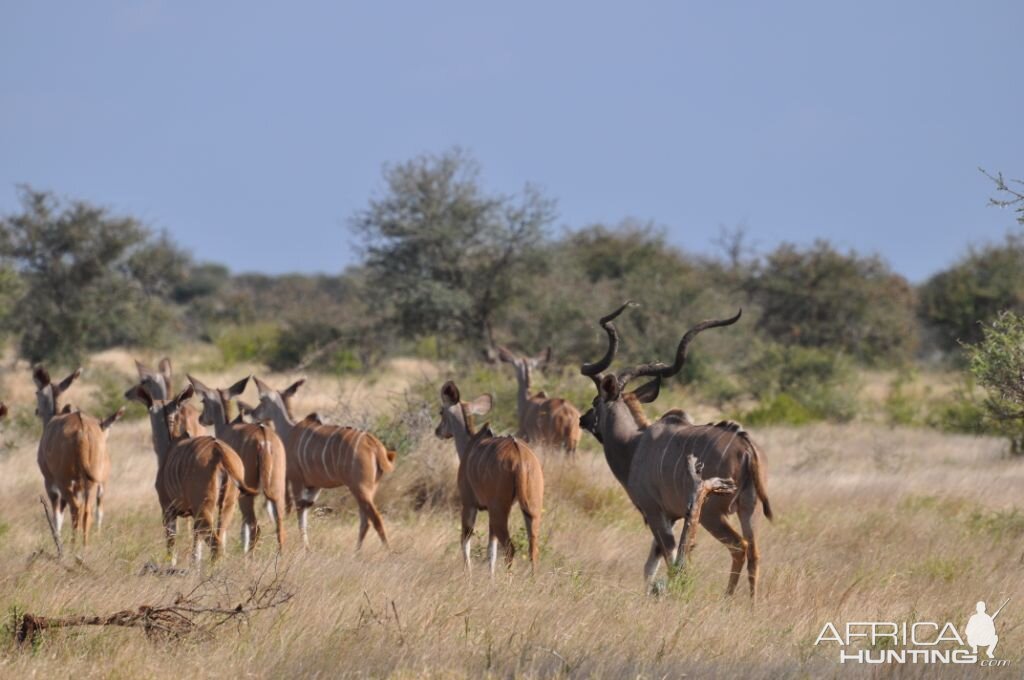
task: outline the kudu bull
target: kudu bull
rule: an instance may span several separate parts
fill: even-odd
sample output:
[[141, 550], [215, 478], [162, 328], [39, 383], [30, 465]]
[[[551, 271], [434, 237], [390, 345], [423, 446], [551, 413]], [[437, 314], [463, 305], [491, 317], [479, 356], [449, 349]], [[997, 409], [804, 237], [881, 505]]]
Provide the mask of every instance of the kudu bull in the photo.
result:
[[382, 476], [394, 469], [395, 452], [389, 449], [372, 433], [345, 426], [324, 425], [314, 413], [296, 422], [291, 413], [290, 400], [305, 381], [299, 380], [283, 391], [276, 391], [258, 378], [254, 378], [259, 392], [260, 403], [250, 412], [254, 420], [271, 420], [285, 444], [288, 491], [286, 500], [289, 512], [293, 503], [297, 506], [299, 526], [305, 548], [309, 546], [307, 528], [308, 512], [322, 489], [348, 486], [358, 505], [360, 520], [357, 549], [361, 548], [371, 522], [383, 545], [388, 546], [388, 540], [381, 516], [374, 503], [374, 497]]
[[181, 408], [194, 394], [194, 388], [190, 385], [170, 400], [154, 400], [144, 387], [136, 386], [133, 397], [147, 406], [158, 464], [155, 486], [161, 507], [168, 555], [172, 566], [176, 563], [175, 545], [178, 517], [193, 517], [193, 563], [197, 568], [201, 561], [203, 542], [209, 543], [214, 560], [223, 552], [227, 532], [239, 493], [254, 496], [259, 492], [245, 485], [245, 471], [239, 455], [225, 442], [210, 436], [191, 437], [186, 430]]
[[498, 544], [502, 547], [506, 563], [510, 566], [515, 552], [508, 530], [509, 515], [513, 503], [518, 501], [527, 529], [531, 567], [536, 571], [539, 549], [539, 530], [543, 503], [544, 481], [540, 461], [525, 443], [513, 437], [495, 437], [486, 424], [478, 430], [474, 427], [473, 416], [487, 414], [493, 402], [490, 395], [483, 395], [468, 403], [460, 401], [459, 389], [449, 380], [442, 386], [440, 418], [435, 434], [442, 439], [453, 438], [459, 459], [457, 481], [462, 507], [462, 528], [461, 543], [466, 570], [470, 570], [470, 543], [478, 510], [487, 510], [489, 518], [489, 565], [491, 576], [495, 573]]
[[[656, 400], [662, 381], [677, 374], [685, 363], [688, 345], [702, 330], [734, 324], [741, 314], [728, 319], [703, 321], [686, 332], [680, 341], [673, 364], [652, 363], [602, 375], [614, 358], [620, 341], [613, 321], [631, 302], [599, 320], [608, 337], [608, 350], [598, 362], [582, 364], [581, 373], [591, 378], [599, 391], [592, 407], [581, 419], [581, 425], [601, 441], [610, 469], [644, 517], [654, 537], [644, 572], [648, 587], [652, 585], [661, 558], [670, 568], [679, 562], [672, 526], [681, 518], [688, 517], [694, 495], [694, 481], [687, 456], [692, 455], [705, 480], [712, 477], [735, 482], [735, 492], [709, 497], [699, 518], [700, 524], [731, 551], [732, 561], [727, 593], [733, 593], [746, 560], [751, 597], [756, 597], [759, 561], [754, 522], [757, 501], [761, 501], [765, 517], [772, 518], [771, 507], [765, 491], [762, 454], [747, 433], [737, 424], [729, 421], [695, 426], [682, 411], [671, 410], [654, 423], [648, 423], [640, 405]], [[654, 379], [631, 392], [625, 392], [626, 385], [639, 376]], [[738, 511], [742, 536], [728, 523], [727, 515]]]
[[543, 391], [530, 395], [532, 371], [550, 361], [551, 352], [550, 348], [535, 357], [519, 356], [504, 347], [497, 347], [497, 353], [501, 361], [511, 364], [515, 371], [518, 386], [517, 397], [517, 405], [519, 424], [518, 434], [526, 441], [536, 445], [560, 447], [571, 457], [575, 456], [581, 435], [579, 410], [568, 401], [558, 398], [549, 398]]
[[[241, 457], [245, 470], [245, 482], [247, 486], [262, 491], [267, 501], [267, 512], [275, 523], [279, 550], [283, 550], [284, 540], [284, 517], [286, 486], [286, 457], [284, 444], [271, 425], [260, 423], [229, 422], [229, 404], [244, 392], [250, 378], [245, 378], [226, 389], [210, 388], [189, 374], [188, 378], [202, 399], [203, 409], [199, 420], [205, 425], [214, 427], [217, 438], [228, 443]], [[243, 520], [241, 533], [243, 552], [247, 552], [258, 540], [260, 533], [255, 510], [255, 500], [253, 496], [242, 495], [239, 500]]]
[[110, 461], [107, 449], [107, 438], [110, 426], [124, 415], [124, 406], [102, 421], [72, 409], [60, 410], [59, 398], [81, 374], [81, 368], [77, 369], [59, 383], [53, 383], [45, 369], [40, 366], [33, 371], [33, 379], [36, 385], [37, 414], [44, 425], [38, 449], [37, 461], [44, 480], [45, 490], [51, 505], [56, 531], [59, 536], [65, 508], [70, 507], [74, 543], [78, 530], [82, 531], [83, 545], [87, 545], [92, 522], [92, 506], [95, 505], [97, 531], [101, 529], [103, 516], [102, 502], [110, 470]]

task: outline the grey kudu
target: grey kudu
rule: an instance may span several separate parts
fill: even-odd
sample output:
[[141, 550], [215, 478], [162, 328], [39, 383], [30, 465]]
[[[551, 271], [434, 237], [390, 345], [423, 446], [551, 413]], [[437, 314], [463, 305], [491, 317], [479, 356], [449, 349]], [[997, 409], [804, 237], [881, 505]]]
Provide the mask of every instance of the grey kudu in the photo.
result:
[[[647, 588], [652, 586], [661, 559], [669, 568], [678, 567], [685, 552], [678, 551], [672, 528], [680, 518], [689, 518], [699, 491], [693, 471], [698, 469], [705, 482], [712, 481], [717, 490], [707, 497], [698, 522], [728, 548], [733, 559], [726, 593], [733, 594], [746, 561], [751, 597], [756, 596], [760, 560], [755, 531], [755, 509], [760, 500], [765, 516], [772, 519], [772, 510], [765, 491], [762, 454], [749, 436], [738, 424], [728, 421], [695, 426], [683, 411], [671, 410], [652, 424], [644, 417], [641, 404], [653, 402], [657, 398], [662, 381], [679, 373], [685, 362], [689, 343], [704, 329], [731, 325], [740, 319], [741, 312], [729, 319], [701, 321], [682, 336], [673, 364], [651, 363], [601, 375], [612, 363], [620, 341], [613, 321], [632, 303], [627, 303], [599, 321], [608, 338], [608, 349], [600, 361], [582, 364], [580, 373], [591, 378], [598, 390], [591, 409], [581, 417], [581, 426], [592, 433], [602, 444], [609, 467], [647, 523], [654, 537], [644, 571]], [[631, 392], [624, 390], [631, 380], [641, 377], [654, 378]], [[735, 511], [739, 517], [742, 535], [735, 530], [726, 518]]]

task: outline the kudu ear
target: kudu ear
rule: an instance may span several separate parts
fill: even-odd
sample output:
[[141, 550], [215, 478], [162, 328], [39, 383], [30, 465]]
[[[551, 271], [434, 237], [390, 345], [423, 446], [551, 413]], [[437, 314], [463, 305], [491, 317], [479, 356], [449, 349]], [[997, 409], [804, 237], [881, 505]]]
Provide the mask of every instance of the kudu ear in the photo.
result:
[[226, 390], [229, 396], [229, 398], [234, 399], [241, 395], [246, 389], [251, 376], [246, 376], [246, 377], [232, 385]]
[[655, 378], [655, 379], [642, 385], [632, 392], [640, 403], [651, 403], [656, 400], [660, 392], [661, 378]]
[[191, 399], [195, 395], [195, 390], [192, 384], [190, 384], [180, 393], [174, 397], [173, 401], [179, 406]]
[[153, 399], [149, 393], [141, 383], [132, 387], [123, 394], [125, 398], [141, 403], [149, 409], [153, 406]]
[[498, 346], [497, 349], [498, 358], [503, 362], [510, 363], [515, 363], [517, 357], [509, 350], [503, 346]]
[[75, 409], [72, 404], [68, 403], [69, 404], [65, 404], [60, 413], [61, 415], [65, 415], [73, 413]]
[[38, 389], [41, 389], [50, 384], [51, 384], [51, 379], [47, 370], [42, 365], [38, 365], [33, 371], [33, 379]]
[[533, 357], [530, 360], [533, 367], [540, 367], [545, 365], [550, 362], [552, 351], [549, 345], [544, 351]]
[[67, 390], [75, 380], [79, 378], [82, 372], [82, 368], [78, 366], [75, 371], [60, 382], [56, 387], [56, 392], [61, 393]]
[[257, 387], [258, 393], [261, 398], [267, 394], [276, 391], [267, 384], [254, 375], [253, 379]]
[[136, 359], [134, 361], [137, 371], [137, 373], [141, 381], [142, 380], [154, 373], [151, 369], [141, 362]]
[[281, 393], [284, 398], [289, 398], [293, 396], [302, 385], [306, 382], [306, 378], [301, 378], [287, 388]]
[[617, 378], [613, 375], [608, 374], [602, 378], [599, 387], [599, 393], [602, 399], [607, 402], [614, 401], [619, 398], [620, 392]]
[[171, 376], [172, 378], [172, 364], [169, 357], [163, 357], [158, 364], [158, 369], [170, 386]]
[[125, 406], [121, 406], [115, 413], [109, 416], [100, 423], [101, 430], [108, 430], [112, 424], [121, 419], [124, 414], [126, 409]]
[[460, 394], [457, 387], [453, 381], [447, 381], [442, 387], [440, 391], [442, 402], [445, 406], [451, 406], [460, 403]]
[[493, 397], [489, 394], [484, 394], [467, 403], [467, 410], [474, 415], [484, 415], [490, 411], [493, 405]]
[[196, 378], [190, 374], [186, 374], [187, 379], [191, 384], [199, 393], [204, 394], [209, 393], [214, 391], [208, 387]]
[[5, 418], [8, 414], [8, 409], [7, 405], [3, 402], [0, 402], [0, 418]]

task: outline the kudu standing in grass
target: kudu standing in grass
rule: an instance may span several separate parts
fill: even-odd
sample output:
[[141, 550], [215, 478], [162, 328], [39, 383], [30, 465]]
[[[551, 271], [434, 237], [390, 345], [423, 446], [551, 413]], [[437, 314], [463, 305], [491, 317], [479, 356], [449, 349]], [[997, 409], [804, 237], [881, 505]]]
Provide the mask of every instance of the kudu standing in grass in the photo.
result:
[[[229, 422], [229, 404], [243, 393], [250, 378], [245, 378], [226, 389], [210, 388], [189, 374], [188, 379], [201, 397], [203, 405], [200, 421], [205, 425], [214, 427], [216, 437], [228, 443], [241, 457], [245, 470], [245, 482], [247, 486], [262, 491], [266, 499], [267, 512], [275, 523], [279, 550], [284, 550], [284, 517], [286, 490], [286, 456], [284, 444], [271, 425], [260, 423]], [[248, 552], [257, 543], [260, 533], [255, 510], [255, 497], [243, 495], [238, 499], [243, 519], [241, 533], [243, 552]]]
[[564, 399], [550, 398], [543, 391], [530, 395], [532, 371], [548, 363], [551, 356], [551, 348], [534, 357], [520, 356], [503, 347], [497, 347], [497, 353], [501, 361], [511, 364], [515, 371], [518, 386], [517, 403], [519, 426], [518, 435], [533, 445], [560, 447], [571, 457], [575, 457], [581, 434], [579, 421], [580, 413], [576, 407]]
[[158, 464], [155, 486], [161, 507], [168, 554], [172, 566], [176, 564], [175, 544], [178, 517], [193, 517], [193, 564], [198, 568], [201, 561], [203, 542], [209, 543], [214, 560], [223, 552], [227, 532], [239, 493], [254, 496], [259, 492], [245, 485], [245, 471], [241, 459], [235, 450], [225, 442], [210, 436], [189, 437], [182, 416], [182, 407], [194, 394], [194, 388], [190, 385], [171, 400], [154, 400], [143, 386], [136, 386], [133, 397], [147, 406]]
[[[167, 356], [159, 361], [157, 370], [148, 367], [137, 360], [135, 362], [141, 385], [154, 401], [168, 401], [173, 393], [172, 374], [172, 366], [171, 361]], [[182, 405], [181, 415], [185, 423], [186, 430], [190, 436], [198, 436], [206, 434], [206, 430], [200, 422], [199, 413], [191, 404], [186, 403]], [[133, 387], [124, 394], [128, 398], [133, 399], [137, 389]]]
[[371, 433], [345, 426], [325, 425], [314, 413], [299, 421], [294, 421], [289, 402], [305, 379], [297, 381], [283, 391], [276, 391], [258, 378], [254, 378], [259, 392], [260, 402], [250, 413], [255, 420], [271, 420], [284, 442], [287, 456], [288, 512], [293, 504], [297, 505], [299, 526], [305, 548], [309, 547], [307, 527], [308, 512], [322, 489], [348, 486], [358, 505], [360, 521], [357, 549], [361, 548], [371, 522], [383, 545], [388, 546], [388, 540], [381, 516], [374, 503], [374, 497], [382, 476], [394, 469], [395, 452], [389, 449]]
[[[698, 521], [732, 552], [732, 565], [727, 592], [733, 594], [746, 559], [751, 597], [756, 596], [759, 560], [754, 524], [756, 504], [760, 499], [766, 517], [773, 518], [765, 488], [762, 454], [747, 433], [737, 424], [729, 421], [695, 426], [683, 412], [674, 409], [652, 424], [644, 416], [641, 404], [655, 401], [662, 381], [677, 374], [684, 365], [688, 345], [698, 333], [710, 328], [731, 325], [740, 319], [740, 313], [729, 319], [703, 321], [687, 331], [680, 341], [673, 364], [645, 364], [613, 374], [600, 375], [613, 361], [620, 340], [613, 321], [630, 303], [599, 320], [608, 337], [608, 350], [598, 362], [581, 365], [581, 372], [593, 380], [599, 392], [580, 423], [602, 443], [611, 472], [624, 487], [652, 531], [654, 538], [644, 572], [648, 586], [652, 585], [661, 558], [671, 568], [679, 563], [673, 525], [681, 518], [688, 517], [695, 494], [687, 456], [693, 455], [704, 479], [717, 478], [735, 483], [736, 492], [726, 495], [712, 495], [707, 501]], [[624, 388], [637, 377], [655, 378], [630, 393]], [[742, 536], [729, 524], [727, 516], [738, 511]]]
[[539, 552], [539, 531], [543, 504], [544, 482], [541, 463], [527, 444], [514, 437], [494, 437], [486, 424], [478, 430], [474, 427], [473, 416], [486, 414], [492, 406], [491, 395], [483, 395], [470, 402], [462, 402], [456, 385], [448, 380], [441, 389], [440, 421], [434, 434], [441, 439], [453, 439], [459, 459], [457, 481], [462, 507], [461, 522], [462, 526], [461, 543], [466, 570], [470, 570], [470, 544], [478, 510], [487, 510], [489, 519], [489, 567], [492, 578], [495, 573], [498, 545], [501, 545], [507, 565], [511, 566], [515, 550], [508, 529], [509, 516], [513, 503], [518, 501], [526, 526], [529, 543], [529, 553], [532, 569], [536, 571]]
[[82, 531], [83, 545], [87, 545], [93, 518], [91, 506], [95, 505], [97, 531], [101, 529], [103, 516], [102, 502], [110, 470], [110, 461], [107, 449], [107, 438], [110, 426], [124, 415], [124, 407], [102, 421], [72, 409], [62, 411], [59, 405], [59, 398], [81, 374], [81, 368], [77, 369], [59, 383], [53, 383], [45, 369], [40, 366], [33, 371], [33, 379], [36, 385], [37, 414], [44, 425], [38, 449], [37, 460], [52, 509], [56, 532], [59, 537], [65, 507], [70, 507], [74, 542], [78, 531]]

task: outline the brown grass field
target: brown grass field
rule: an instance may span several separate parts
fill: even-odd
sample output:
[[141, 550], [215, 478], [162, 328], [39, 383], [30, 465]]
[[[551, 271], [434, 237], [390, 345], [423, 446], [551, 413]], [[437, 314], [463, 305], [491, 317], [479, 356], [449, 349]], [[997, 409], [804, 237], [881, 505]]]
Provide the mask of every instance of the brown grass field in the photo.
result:
[[[28, 369], [7, 360], [2, 371], [3, 396], [13, 410], [0, 435], [0, 599], [5, 639], [0, 642], [0, 678], [295, 677], [697, 677], [802, 678], [862, 676], [1022, 677], [1024, 669], [1024, 529], [1024, 461], [1008, 459], [1003, 441], [867, 423], [751, 429], [768, 459], [768, 491], [778, 517], [773, 524], [761, 518], [762, 594], [753, 607], [742, 585], [735, 598], [724, 597], [729, 554], [701, 529], [691, 572], [673, 580], [662, 597], [644, 595], [641, 574], [651, 537], [589, 437], [577, 466], [544, 454], [546, 489], [540, 573], [531, 577], [521, 549], [513, 569], [489, 580], [484, 559], [486, 517], [478, 518], [474, 572], [468, 578], [461, 565], [457, 506], [453, 503], [455, 456], [452, 443], [435, 441], [428, 430], [398, 461], [378, 496], [393, 543], [387, 552], [371, 534], [361, 554], [354, 551], [358, 519], [347, 491], [324, 491], [310, 525], [312, 551], [302, 552], [293, 516], [288, 520], [289, 546], [276, 566], [293, 598], [281, 607], [254, 614], [246, 625], [227, 624], [208, 640], [151, 642], [138, 629], [95, 627], [47, 631], [34, 647], [15, 648], [9, 627], [16, 611], [47, 615], [100, 614], [173, 600], [202, 577], [142, 574], [145, 563], [163, 561], [163, 543], [148, 422], [138, 418], [116, 424], [109, 440], [114, 469], [107, 496], [105, 527], [88, 548], [60, 564], [37, 553], [55, 554], [38, 499], [43, 487], [35, 459], [38, 433]], [[835, 646], [813, 646], [824, 622], [950, 620], [961, 629], [977, 600], [998, 603], [1012, 598], [998, 620], [1000, 668], [913, 666], [839, 666]], [[376, 382], [314, 376], [301, 394], [296, 415], [319, 409], [335, 423], [346, 417], [363, 424], [408, 405], [403, 392], [426, 379], [439, 385], [449, 370], [412, 360], [394, 362]], [[264, 537], [252, 559], [239, 556], [238, 514], [230, 531], [229, 556], [203, 572], [240, 589], [275, 565], [275, 547], [261, 508]], [[110, 352], [94, 357], [81, 384], [71, 388], [67, 399], [89, 411], [99, 398], [93, 375], [113, 376], [128, 386], [134, 372], [128, 353]], [[191, 365], [205, 381], [222, 386], [255, 368], [204, 369], [201, 351]], [[649, 414], [684, 405], [685, 394], [664, 394]], [[438, 405], [432, 401], [420, 416], [432, 429]], [[188, 561], [184, 522], [178, 543], [183, 563]], [[272, 384], [284, 386], [291, 376], [261, 375]], [[511, 415], [515, 404], [506, 400], [495, 409]], [[521, 533], [522, 519], [515, 513], [512, 531]]]

